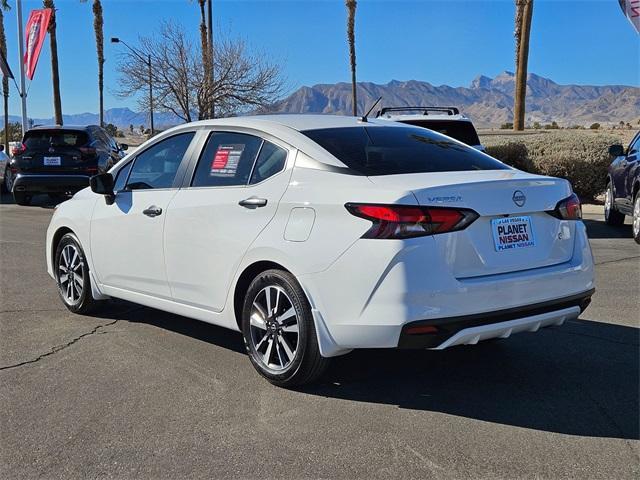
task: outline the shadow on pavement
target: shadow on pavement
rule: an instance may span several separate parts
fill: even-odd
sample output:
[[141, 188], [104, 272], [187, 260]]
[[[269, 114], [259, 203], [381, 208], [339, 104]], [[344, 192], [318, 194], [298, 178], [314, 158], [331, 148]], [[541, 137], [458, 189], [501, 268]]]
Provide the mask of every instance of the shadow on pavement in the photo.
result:
[[605, 224], [603, 220], [584, 219], [583, 221], [587, 229], [588, 238], [595, 239], [618, 238], [627, 238], [632, 239], [632, 229], [630, 224], [623, 225], [619, 227], [610, 226]]
[[[38, 207], [48, 209], [52, 209], [67, 198], [59, 198], [53, 199], [47, 195], [38, 195], [34, 196], [30, 205], [21, 207], [19, 208], [27, 208]], [[12, 194], [7, 193], [3, 193], [0, 197], [0, 204], [5, 204], [10, 205], [15, 204]]]
[[[362, 350], [334, 359], [328, 371], [318, 384], [300, 388], [301, 393], [354, 401], [392, 405], [405, 409], [430, 411], [519, 427], [573, 435], [630, 439], [638, 439], [640, 420], [639, 348], [640, 328], [577, 319], [559, 327], [549, 328], [535, 334], [520, 334], [508, 339], [466, 347], [455, 347], [444, 351], [410, 350]], [[128, 311], [118, 317], [125, 321], [145, 323], [241, 353], [244, 349], [241, 336], [236, 332], [194, 320], [123, 302], [113, 302], [123, 311], [127, 305]]]

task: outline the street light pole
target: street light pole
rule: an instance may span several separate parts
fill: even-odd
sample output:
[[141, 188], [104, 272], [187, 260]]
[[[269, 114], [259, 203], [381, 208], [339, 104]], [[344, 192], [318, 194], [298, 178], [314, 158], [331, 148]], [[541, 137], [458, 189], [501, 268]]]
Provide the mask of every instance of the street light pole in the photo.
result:
[[122, 40], [116, 37], [111, 37], [111, 43], [121, 43], [127, 48], [137, 57], [142, 61], [147, 64], [149, 77], [148, 76], [149, 90], [149, 100], [150, 122], [150, 126], [151, 136], [153, 136], [155, 132], [154, 125], [153, 95], [153, 83], [151, 55], [149, 53], [146, 58], [138, 51], [130, 46]]

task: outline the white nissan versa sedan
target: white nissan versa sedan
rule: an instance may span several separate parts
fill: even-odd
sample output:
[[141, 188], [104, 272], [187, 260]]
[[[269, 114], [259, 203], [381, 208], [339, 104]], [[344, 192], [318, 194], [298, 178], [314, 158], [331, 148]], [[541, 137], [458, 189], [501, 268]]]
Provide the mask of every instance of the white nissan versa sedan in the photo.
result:
[[47, 265], [65, 305], [73, 312], [87, 313], [98, 301], [114, 297], [241, 331], [250, 360], [259, 373], [276, 385], [287, 386], [311, 382], [321, 375], [330, 358], [357, 348], [443, 348], [535, 330], [579, 317], [594, 291], [594, 267], [578, 200], [567, 181], [523, 173], [446, 136], [422, 128], [385, 121], [321, 115], [283, 115], [223, 119], [186, 124], [167, 131], [149, 141], [106, 173], [92, 177], [89, 187], [56, 208], [47, 233]]

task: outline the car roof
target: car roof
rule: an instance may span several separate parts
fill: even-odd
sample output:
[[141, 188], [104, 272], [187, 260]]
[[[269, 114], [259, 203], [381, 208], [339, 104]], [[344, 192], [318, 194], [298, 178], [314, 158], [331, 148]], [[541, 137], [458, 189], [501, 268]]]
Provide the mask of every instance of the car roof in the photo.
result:
[[96, 125], [36, 125], [27, 131], [40, 130], [68, 130], [87, 131], [91, 128], [100, 128]]
[[300, 131], [330, 128], [339, 128], [369, 125], [376, 126], [382, 125], [389, 126], [385, 123], [381, 123], [373, 118], [368, 118], [366, 122], [362, 122], [362, 117], [322, 114], [271, 114], [269, 115], [257, 115], [206, 120], [194, 122], [188, 125], [199, 126], [237, 126], [251, 128], [263, 128], [269, 126], [284, 126], [300, 132]]

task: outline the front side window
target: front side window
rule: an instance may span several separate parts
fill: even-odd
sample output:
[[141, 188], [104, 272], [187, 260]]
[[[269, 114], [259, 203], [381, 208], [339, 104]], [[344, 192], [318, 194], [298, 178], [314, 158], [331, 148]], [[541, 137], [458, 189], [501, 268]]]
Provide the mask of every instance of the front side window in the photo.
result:
[[214, 132], [210, 136], [199, 160], [192, 182], [192, 187], [229, 186], [247, 185], [254, 162], [263, 142], [261, 138], [246, 134], [226, 132]]
[[371, 176], [415, 173], [510, 169], [511, 168], [471, 147], [456, 142], [438, 133], [421, 128], [409, 126], [383, 126], [373, 125], [352, 127], [309, 130], [302, 132], [350, 168], [360, 174]]
[[134, 162], [130, 162], [121, 168], [120, 168], [114, 180], [114, 191], [117, 192], [123, 190], [125, 186], [129, 173]]
[[285, 166], [287, 155], [287, 151], [265, 140], [256, 161], [249, 184], [255, 184], [261, 182], [281, 171]]
[[129, 190], [144, 189], [148, 189], [171, 188], [180, 164], [195, 134], [194, 132], [187, 132], [170, 137], [159, 142], [150, 147], [136, 156], [129, 177], [126, 188]]

